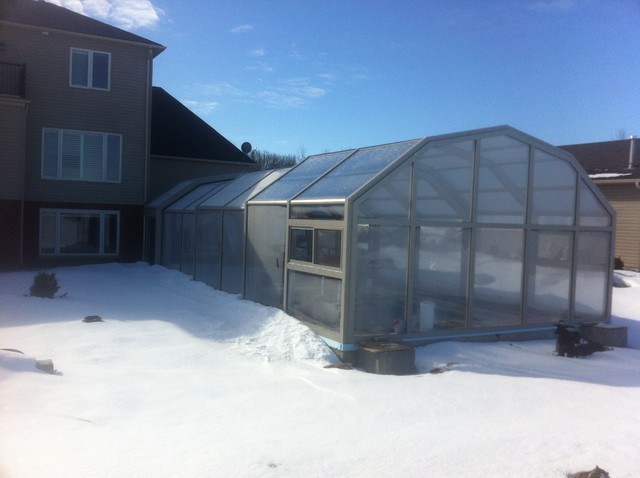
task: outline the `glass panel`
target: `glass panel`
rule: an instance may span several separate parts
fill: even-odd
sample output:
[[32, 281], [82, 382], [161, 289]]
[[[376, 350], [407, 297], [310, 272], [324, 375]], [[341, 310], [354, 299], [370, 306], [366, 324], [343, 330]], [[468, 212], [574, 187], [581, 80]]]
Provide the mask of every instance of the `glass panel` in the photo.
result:
[[113, 135], [107, 135], [106, 180], [109, 181], [120, 181], [121, 138], [121, 135]]
[[195, 224], [196, 216], [192, 213], [182, 214], [182, 235], [181, 246], [180, 269], [185, 274], [193, 276], [195, 265]]
[[80, 177], [81, 165], [81, 136], [79, 133], [63, 132], [62, 161], [62, 179], [79, 179]]
[[528, 176], [528, 163], [529, 149], [528, 145], [504, 136], [482, 139], [480, 145], [479, 172], [477, 202], [477, 221], [488, 223], [524, 223], [525, 219]]
[[109, 54], [94, 52], [93, 55], [92, 88], [109, 89]]
[[80, 216], [65, 214], [60, 214], [60, 254], [99, 254], [100, 250], [100, 215], [86, 215]]
[[312, 156], [307, 158], [292, 169], [288, 173], [255, 197], [255, 200], [287, 200], [292, 198], [310, 184], [325, 173], [339, 162], [354, 152], [353, 150], [345, 151]]
[[225, 206], [228, 208], [239, 208], [244, 209], [247, 201], [251, 199], [280, 178], [289, 170], [287, 169], [282, 169], [280, 170], [273, 170], [269, 172], [269, 174]]
[[533, 176], [533, 188], [531, 214], [531, 222], [536, 224], [555, 225], [574, 225], [577, 172], [569, 163], [561, 159], [536, 149], [534, 153]]
[[290, 209], [290, 215], [292, 219], [305, 219], [328, 220], [342, 220], [344, 217], [344, 204], [317, 205], [292, 205]]
[[220, 289], [221, 251], [221, 213], [218, 209], [217, 211], [197, 211], [197, 226], [196, 233], [197, 235], [196, 254], [195, 279], [203, 282], [216, 289]]
[[[206, 201], [222, 189], [226, 187], [229, 183], [228, 181], [222, 181], [218, 182], [204, 184], [196, 189], [200, 190], [194, 194], [189, 193], [183, 197], [184, 201], [180, 200], [170, 206], [171, 208], [180, 209], [184, 211], [196, 211]], [[188, 199], [187, 196], [191, 196]]]
[[42, 174], [43, 178], [57, 178], [58, 174], [58, 144], [59, 136], [57, 130], [43, 130], [43, 150], [42, 157], [43, 155]]
[[71, 69], [71, 85], [75, 86], [88, 87], [89, 55], [89, 51], [72, 50]]
[[269, 172], [263, 171], [257, 171], [259, 172], [248, 173], [244, 173], [228, 183], [226, 187], [222, 189], [205, 201], [202, 205], [208, 207], [222, 207], [252, 187], [265, 176]]
[[192, 190], [170, 205], [166, 210], [173, 212], [179, 212], [187, 210], [194, 210], [190, 207], [194, 204], [198, 204], [217, 184], [207, 183], [196, 187]]
[[528, 323], [551, 323], [569, 319], [573, 241], [573, 233], [567, 232], [544, 232], [530, 231], [528, 238], [528, 249], [529, 253], [528, 270], [527, 305], [524, 320]]
[[293, 316], [308, 323], [321, 325], [335, 331], [340, 329], [340, 304], [341, 280], [322, 276], [318, 276], [289, 270], [287, 312]]
[[611, 225], [612, 217], [611, 215], [585, 182], [581, 180], [580, 193], [580, 202], [579, 225], [584, 226], [607, 227]]
[[312, 262], [313, 240], [313, 229], [307, 229], [291, 228], [290, 233], [289, 259], [307, 262]]
[[609, 290], [609, 277], [611, 273], [609, 266], [609, 261], [611, 242], [611, 235], [607, 232], [583, 232], [578, 234], [577, 264], [575, 300], [574, 319], [600, 319], [605, 317]]
[[360, 333], [373, 334], [397, 332], [405, 332], [405, 316], [407, 256], [408, 227], [398, 227], [367, 225], [358, 225], [356, 265], [355, 329]]
[[238, 294], [242, 292], [244, 271], [243, 265], [244, 243], [244, 213], [241, 211], [225, 211], [223, 218], [223, 243], [222, 266], [222, 290], [234, 294]]
[[103, 143], [103, 134], [88, 133], [83, 134], [83, 147], [82, 178], [89, 180], [102, 180], [102, 165]]
[[170, 269], [179, 270], [180, 264], [180, 257], [181, 249], [180, 245], [181, 237], [181, 215], [177, 214], [164, 214], [162, 241], [162, 265]]
[[372, 192], [358, 207], [358, 215], [360, 219], [395, 218], [408, 219], [409, 215], [409, 204], [411, 172], [411, 164], [407, 163], [394, 173], [373, 187]]
[[316, 264], [339, 268], [341, 261], [341, 230], [328, 230], [320, 229], [316, 231], [315, 256], [315, 262]]
[[104, 248], [103, 252], [106, 254], [118, 254], [118, 214], [104, 214], [104, 231], [103, 236]]
[[417, 178], [416, 193], [416, 214], [421, 219], [426, 219], [446, 221], [469, 221], [471, 213], [471, 195], [473, 180], [473, 140], [455, 143], [429, 145], [416, 155]]
[[361, 149], [347, 159], [300, 195], [296, 199], [341, 199], [347, 197], [395, 160], [399, 158], [418, 142], [418, 140]]
[[466, 328], [467, 292], [470, 233], [468, 229], [453, 227], [421, 227], [417, 230], [416, 245], [416, 259], [414, 273], [414, 287], [412, 320], [412, 330], [423, 332], [437, 329]]
[[40, 223], [40, 254], [55, 254], [56, 223], [56, 213], [42, 213]]
[[524, 231], [517, 229], [493, 229], [485, 228], [476, 230], [475, 254], [475, 263], [473, 283], [471, 326], [476, 327], [492, 327], [517, 324], [521, 321], [522, 282], [524, 239]]
[[247, 230], [245, 299], [280, 308], [283, 307], [284, 278], [283, 273], [286, 231], [286, 208], [282, 206], [253, 206], [249, 205], [247, 209], [248, 219]]

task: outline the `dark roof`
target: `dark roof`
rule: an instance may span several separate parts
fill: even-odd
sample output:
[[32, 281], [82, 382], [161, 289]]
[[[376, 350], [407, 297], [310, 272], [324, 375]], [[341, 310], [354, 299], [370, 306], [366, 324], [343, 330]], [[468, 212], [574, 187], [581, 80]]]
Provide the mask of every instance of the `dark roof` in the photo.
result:
[[[631, 140], [627, 139], [602, 142], [579, 144], [560, 146], [558, 147], [573, 155], [584, 168], [590, 176], [599, 175], [593, 179], [633, 179], [640, 178], [640, 148], [637, 147], [638, 139]], [[630, 149], [632, 144], [635, 144], [635, 166], [629, 169]], [[606, 174], [619, 175], [610, 177], [602, 176]]]
[[0, 0], [0, 21], [32, 26], [54, 30], [58, 30], [144, 44], [153, 47], [156, 55], [166, 48], [162, 45], [121, 29], [67, 9], [41, 0]]
[[163, 89], [159, 87], [153, 87], [152, 96], [151, 153], [157, 156], [165, 156], [246, 163], [255, 162], [218, 132]]

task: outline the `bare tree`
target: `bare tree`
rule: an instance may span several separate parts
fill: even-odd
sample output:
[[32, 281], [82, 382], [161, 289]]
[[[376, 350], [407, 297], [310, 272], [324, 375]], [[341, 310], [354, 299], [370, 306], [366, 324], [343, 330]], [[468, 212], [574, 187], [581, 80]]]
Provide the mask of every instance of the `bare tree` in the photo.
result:
[[249, 153], [249, 156], [256, 162], [258, 169], [265, 170], [281, 168], [285, 168], [293, 166], [305, 158], [305, 151], [304, 147], [300, 147], [297, 154], [280, 154], [259, 150], [254, 150]]

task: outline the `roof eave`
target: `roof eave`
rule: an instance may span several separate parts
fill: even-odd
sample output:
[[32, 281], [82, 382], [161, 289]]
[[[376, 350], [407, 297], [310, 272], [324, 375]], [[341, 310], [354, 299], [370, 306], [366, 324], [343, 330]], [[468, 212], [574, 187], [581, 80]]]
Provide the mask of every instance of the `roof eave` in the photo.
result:
[[151, 49], [153, 53], [153, 59], [165, 50], [167, 50], [165, 46], [157, 43], [150, 40], [146, 41], [137, 41], [121, 39], [111, 37], [102, 35], [94, 35], [86, 33], [78, 32], [47, 27], [3, 20], [0, 20], [0, 24], [10, 25], [22, 28], [51, 32], [55, 32], [55, 33], [80, 37], [99, 39], [117, 43], [139, 46]]

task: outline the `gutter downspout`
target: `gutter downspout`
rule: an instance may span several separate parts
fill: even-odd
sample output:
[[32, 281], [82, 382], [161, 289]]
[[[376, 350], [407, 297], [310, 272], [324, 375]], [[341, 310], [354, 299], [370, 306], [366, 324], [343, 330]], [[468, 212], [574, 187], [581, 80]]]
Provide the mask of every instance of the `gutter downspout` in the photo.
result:
[[628, 169], [632, 169], [636, 167], [635, 160], [635, 147], [636, 139], [634, 136], [630, 136], [630, 145], [629, 156]]
[[149, 47], [146, 69], [147, 76], [146, 81], [145, 117], [145, 145], [144, 152], [145, 156], [144, 171], [143, 207], [143, 214], [142, 261], [147, 258], [149, 246], [147, 244], [148, 234], [147, 229], [146, 206], [148, 201], [150, 168], [150, 136], [151, 132], [150, 127], [151, 110], [152, 78], [152, 71], [153, 51]]
[[24, 232], [25, 224], [25, 203], [26, 173], [26, 138], [27, 134], [29, 101], [24, 104], [23, 136], [22, 141], [24, 155], [22, 163], [23, 168], [21, 192], [20, 197], [20, 209], [19, 254], [19, 265], [24, 266], [24, 244], [25, 230]]
[[150, 127], [151, 107], [152, 107], [151, 101], [152, 75], [152, 66], [153, 52], [150, 48], [147, 60], [147, 72], [145, 114], [145, 154], [144, 195], [143, 200], [146, 205], [148, 199], [149, 185], [150, 155], [150, 136], [151, 132]]

